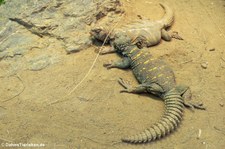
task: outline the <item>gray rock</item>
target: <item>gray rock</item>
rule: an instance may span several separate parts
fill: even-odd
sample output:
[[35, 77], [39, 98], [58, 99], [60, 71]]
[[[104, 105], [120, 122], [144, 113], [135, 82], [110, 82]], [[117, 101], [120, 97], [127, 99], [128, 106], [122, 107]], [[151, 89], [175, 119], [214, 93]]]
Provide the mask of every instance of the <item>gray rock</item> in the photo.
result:
[[0, 57], [4, 58], [2, 56], [7, 57], [14, 57], [16, 55], [23, 55], [26, 51], [30, 50], [27, 47], [29, 46], [26, 44], [34, 42], [34, 40], [31, 35], [30, 37], [25, 35], [23, 37], [23, 34], [19, 33], [14, 33], [10, 35], [5, 38], [9, 37], [9, 38], [1, 43], [0, 48]]
[[202, 64], [201, 62], [201, 66], [203, 69], [207, 69], [208, 65], [208, 62], [203, 62]]
[[82, 46], [81, 45], [77, 45], [73, 46], [69, 45], [68, 46], [66, 49], [67, 54], [69, 54], [73, 53], [78, 52], [81, 50], [82, 50]]
[[51, 64], [51, 61], [49, 56], [45, 56], [46, 55], [42, 56], [39, 56], [33, 59], [28, 62], [28, 69], [32, 71], [39, 71], [45, 68]]
[[[52, 64], [51, 59], [58, 59], [60, 52], [56, 49], [64, 47], [67, 53], [73, 53], [87, 48], [91, 44], [91, 40], [89, 38], [89, 32], [92, 24], [97, 22], [100, 18], [107, 16], [110, 12], [111, 17], [121, 11], [119, 0], [68, 0], [44, 0], [40, 1], [36, 0], [35, 1], [23, 0], [11, 0], [2, 5], [1, 4], [0, 15], [0, 63], [4, 60], [11, 64], [12, 70], [18, 63], [26, 69], [33, 71], [41, 70]], [[52, 46], [57, 51], [50, 50]]]

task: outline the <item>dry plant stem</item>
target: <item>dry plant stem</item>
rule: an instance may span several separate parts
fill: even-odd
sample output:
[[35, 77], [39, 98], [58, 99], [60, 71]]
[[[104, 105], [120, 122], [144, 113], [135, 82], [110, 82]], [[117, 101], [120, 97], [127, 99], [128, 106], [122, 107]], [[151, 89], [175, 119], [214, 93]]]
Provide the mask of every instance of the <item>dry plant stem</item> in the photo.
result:
[[225, 135], [225, 128], [224, 130], [215, 126], [214, 125], [214, 129], [220, 132], [224, 135]]
[[[105, 45], [107, 39], [112, 32], [116, 27], [120, 21], [118, 21], [112, 28], [108, 34], [107, 35], [105, 39], [104, 40], [104, 41], [101, 46], [99, 51], [96, 56], [91, 66], [88, 71], [79, 83], [74, 87], [73, 88], [68, 94], [63, 97], [63, 99], [59, 100], [57, 100], [48, 104], [49, 105], [55, 104], [61, 102], [68, 100], [69, 99], [65, 99], [72, 94], [76, 89], [76, 88], [82, 84], [83, 82], [88, 76], [92, 70], [102, 50], [104, 45]], [[124, 16], [122, 15], [120, 19]]]
[[1, 102], [3, 102], [3, 103], [11, 100], [15, 98], [16, 97], [18, 97], [22, 92], [23, 94], [24, 89], [25, 91], [25, 86], [21, 78], [17, 73], [16, 76], [18, 79], [19, 79], [23, 86], [23, 89], [18, 93], [12, 97]]
[[221, 57], [221, 58], [225, 63], [225, 58]]

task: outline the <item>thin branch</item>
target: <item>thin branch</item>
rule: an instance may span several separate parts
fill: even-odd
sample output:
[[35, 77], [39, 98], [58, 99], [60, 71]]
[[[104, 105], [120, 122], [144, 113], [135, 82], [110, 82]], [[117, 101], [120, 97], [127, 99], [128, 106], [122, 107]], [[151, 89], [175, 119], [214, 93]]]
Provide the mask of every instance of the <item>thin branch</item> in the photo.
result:
[[[104, 41], [101, 46], [99, 51], [96, 56], [91, 66], [88, 71], [79, 83], [65, 96], [64, 95], [63, 99], [59, 100], [61, 99], [52, 102], [47, 105], [50, 105], [62, 102], [68, 100], [70, 100], [66, 98], [71, 95], [77, 88], [78, 87], [84, 82], [89, 75], [93, 68], [103, 48], [103, 47], [105, 44], [107, 40], [107, 39], [112, 32], [116, 27], [120, 21], [119, 21], [116, 23], [115, 24], [105, 38]], [[123, 14], [120, 19], [124, 16]]]
[[11, 100], [15, 98], [16, 97], [18, 97], [22, 92], [23, 94], [24, 89], [25, 91], [25, 86], [22, 79], [21, 78], [17, 73], [16, 76], [18, 79], [19, 79], [23, 86], [23, 89], [18, 93], [12, 97], [1, 102], [3, 102], [3, 103]]

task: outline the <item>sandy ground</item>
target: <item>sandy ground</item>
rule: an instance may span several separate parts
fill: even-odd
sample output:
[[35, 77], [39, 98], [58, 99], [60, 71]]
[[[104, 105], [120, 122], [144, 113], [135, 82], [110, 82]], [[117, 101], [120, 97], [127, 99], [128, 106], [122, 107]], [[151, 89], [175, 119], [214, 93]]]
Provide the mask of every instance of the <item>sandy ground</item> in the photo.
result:
[[[56, 44], [51, 52], [57, 52], [62, 54], [60, 61], [49, 67], [40, 71], [33, 71], [25, 70], [20, 72], [13, 76], [1, 77], [0, 93], [1, 97], [0, 112], [0, 142], [4, 144], [27, 143], [41, 143], [45, 144], [46, 148], [56, 149], [75, 148], [79, 149], [88, 148], [100, 149], [105, 148], [127, 148], [184, 149], [190, 148], [207, 149], [217, 149], [225, 147], [225, 95], [224, 91], [225, 87], [225, 18], [225, 0], [168, 0], [167, 3], [175, 12], [175, 21], [170, 31], [177, 31], [184, 39], [183, 41], [175, 40], [168, 42], [163, 41], [157, 46], [150, 48], [154, 56], [164, 58], [174, 70], [177, 78], [178, 83], [186, 84], [190, 86], [193, 94], [193, 100], [200, 101], [206, 105], [207, 109], [206, 111], [197, 110], [193, 112], [187, 109], [185, 111], [183, 120], [179, 128], [175, 132], [161, 140], [142, 145], [133, 145], [121, 143], [114, 143], [120, 141], [121, 137], [137, 133], [148, 127], [159, 119], [163, 112], [164, 108], [163, 102], [155, 97], [146, 95], [122, 94], [118, 92], [123, 88], [116, 82], [119, 77], [129, 80], [136, 85], [136, 81], [131, 72], [117, 69], [107, 70], [102, 66], [104, 62], [120, 58], [115, 54], [99, 56], [93, 68], [88, 76], [82, 81], [83, 77], [87, 74], [97, 55], [94, 46], [75, 54], [66, 55], [63, 48]], [[163, 11], [157, 2], [142, 0], [138, 1], [132, 0], [128, 0], [123, 2], [126, 14], [120, 23], [122, 24], [128, 20], [138, 19], [137, 15], [154, 20], [160, 19], [163, 15]], [[8, 66], [1, 60], [1, 72], [4, 73]], [[32, 56], [34, 51], [30, 51], [26, 56]], [[51, 105], [52, 102], [65, 100]]]

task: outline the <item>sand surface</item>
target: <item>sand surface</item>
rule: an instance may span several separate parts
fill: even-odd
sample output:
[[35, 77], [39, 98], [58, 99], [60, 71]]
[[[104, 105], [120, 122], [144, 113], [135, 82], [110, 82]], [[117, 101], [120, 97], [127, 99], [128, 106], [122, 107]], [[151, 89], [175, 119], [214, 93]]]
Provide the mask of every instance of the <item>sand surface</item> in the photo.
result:
[[[163, 58], [173, 68], [178, 83], [190, 86], [193, 96], [192, 100], [200, 101], [204, 103], [207, 108], [207, 111], [196, 110], [193, 112], [188, 109], [185, 109], [184, 117], [180, 126], [175, 132], [161, 140], [142, 145], [131, 145], [123, 143], [114, 143], [120, 141], [121, 137], [138, 133], [158, 120], [163, 113], [164, 109], [164, 104], [160, 99], [152, 96], [118, 93], [123, 88], [116, 82], [119, 77], [129, 80], [134, 84], [138, 84], [137, 83], [131, 71], [115, 69], [108, 70], [102, 66], [106, 61], [120, 59], [116, 54], [99, 56], [88, 76], [83, 80], [84, 76], [88, 73], [96, 58], [95, 45], [89, 48], [77, 53], [66, 55], [64, 49], [57, 44], [51, 48], [52, 52], [60, 53], [61, 57], [59, 61], [47, 68], [39, 71], [34, 71], [24, 70], [12, 76], [0, 78], [0, 93], [1, 97], [0, 112], [0, 141], [4, 143], [42, 143], [47, 146], [44, 148], [59, 149], [71, 148], [82, 149], [86, 148], [101, 149], [118, 148], [131, 149], [129, 148], [182, 149], [194, 148], [203, 149], [221, 149], [225, 147], [225, 73], [225, 0], [169, 0], [165, 2], [175, 11], [175, 21], [170, 30], [177, 31], [184, 38], [183, 42], [175, 39], [170, 42], [163, 41], [158, 45], [150, 48], [154, 56]], [[123, 6], [126, 13], [118, 24], [123, 24], [131, 20], [137, 20], [139, 14], [143, 19], [147, 18], [153, 20], [160, 19], [164, 13], [158, 2], [143, 0], [123, 0]], [[2, 61], [0, 65], [2, 73], [6, 71], [8, 66]], [[31, 50], [26, 56], [28, 59], [33, 56], [35, 51]], [[56, 101], [60, 101], [58, 103], [50, 104]]]

